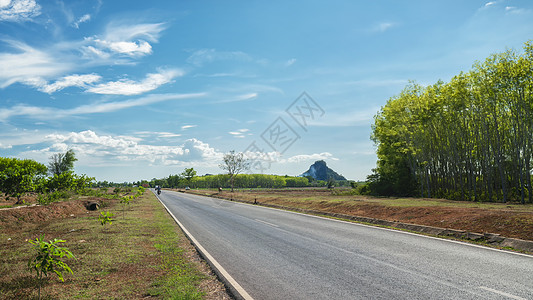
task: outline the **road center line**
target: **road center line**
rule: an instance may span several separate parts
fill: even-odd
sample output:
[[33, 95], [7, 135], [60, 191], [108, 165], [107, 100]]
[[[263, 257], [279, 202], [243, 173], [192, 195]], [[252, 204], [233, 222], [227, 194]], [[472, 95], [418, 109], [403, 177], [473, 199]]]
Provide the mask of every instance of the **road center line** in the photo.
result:
[[527, 299], [514, 295], [501, 291], [487, 287], [483, 286], [481, 286], [478, 288], [494, 293], [499, 294], [499, 295], [507, 297], [511, 299], [522, 300], [527, 300]]
[[257, 219], [253, 219], [256, 221], [273, 227], [279, 228], [279, 226], [275, 224], [270, 223], [262, 220]]

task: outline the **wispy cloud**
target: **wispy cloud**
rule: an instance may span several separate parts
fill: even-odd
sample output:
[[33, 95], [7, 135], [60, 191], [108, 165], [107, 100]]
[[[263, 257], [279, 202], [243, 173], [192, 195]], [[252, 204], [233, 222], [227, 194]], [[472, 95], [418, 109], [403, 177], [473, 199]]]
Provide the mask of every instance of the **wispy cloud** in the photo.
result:
[[252, 61], [252, 57], [245, 53], [240, 51], [218, 51], [214, 49], [202, 49], [194, 51], [187, 60], [188, 63], [198, 66], [201, 66], [205, 64], [210, 63], [221, 60], [251, 61]]
[[397, 24], [392, 22], [382, 22], [377, 24], [370, 30], [373, 32], [377, 32], [381, 33], [386, 31], [396, 26], [397, 26]]
[[176, 69], [172, 69], [168, 70], [160, 70], [159, 73], [149, 73], [144, 80], [138, 82], [127, 79], [111, 82], [104, 83], [88, 88], [87, 91], [92, 93], [101, 94], [126, 95], [135, 95], [147, 92], [156, 89], [160, 86], [169, 83], [176, 77], [185, 75], [183, 71]]
[[292, 66], [297, 60], [294, 58], [290, 59], [285, 63], [286, 68], [287, 67]]
[[180, 127], [182, 128], [180, 129], [184, 130], [192, 128], [197, 127], [197, 125], [185, 125]]
[[198, 93], [194, 94], [153, 94], [145, 97], [123, 101], [96, 103], [85, 105], [70, 109], [61, 109], [50, 107], [42, 107], [30, 106], [22, 104], [17, 105], [11, 108], [0, 108], [0, 121], [5, 121], [13, 117], [20, 116], [24, 116], [41, 120], [45, 120], [58, 119], [76, 115], [82, 115], [98, 113], [107, 113], [129, 108], [149, 105], [155, 103], [166, 101], [196, 98], [204, 96], [206, 95], [202, 93]]
[[21, 22], [30, 21], [41, 14], [41, 7], [37, 4], [35, 0], [0, 0], [0, 21], [17, 22]]
[[75, 28], [79, 28], [79, 26], [82, 22], [83, 23], [90, 21], [91, 17], [91, 15], [90, 14], [86, 14], [82, 16], [79, 19], [73, 23], [73, 25]]
[[296, 163], [309, 161], [326, 160], [326, 159], [333, 160], [339, 160], [330, 153], [328, 152], [322, 152], [324, 153], [306, 154], [297, 155], [287, 158], [288, 159], [283, 159], [279, 162], [285, 163], [283, 162], [290, 163]]
[[249, 129], [239, 129], [235, 131], [228, 132], [229, 134], [236, 138], [245, 138], [245, 135], [253, 135], [250, 133], [246, 133], [250, 131]]
[[97, 82], [101, 80], [101, 76], [94, 74], [90, 74], [80, 75], [76, 74], [74, 75], [66, 76], [58, 80], [51, 84], [42, 83], [39, 81], [35, 83], [39, 90], [46, 93], [50, 94], [68, 87], [86, 87], [90, 84]]
[[95, 36], [84, 39], [89, 44], [85, 48], [87, 53], [100, 56], [106, 59], [111, 55], [122, 55], [132, 57], [141, 57], [152, 53], [152, 47], [150, 43], [158, 42], [160, 34], [167, 26], [163, 23], [140, 24], [110, 23], [102, 36]]
[[59, 60], [52, 53], [34, 48], [24, 43], [12, 40], [4, 40], [4, 42], [13, 48], [14, 53], [0, 53], [0, 88], [4, 88], [17, 82], [22, 82], [35, 81], [41, 78], [45, 78], [54, 77], [67, 71], [73, 68], [73, 64], [66, 60]]
[[149, 137], [166, 138], [170, 138], [181, 137], [181, 134], [169, 132], [165, 132], [149, 131], [138, 131], [140, 132], [136, 132], [135, 134], [144, 138]]
[[513, 14], [525, 14], [531, 12], [531, 10], [522, 8], [520, 8], [512, 6], [506, 6], [505, 9], [506, 13]]

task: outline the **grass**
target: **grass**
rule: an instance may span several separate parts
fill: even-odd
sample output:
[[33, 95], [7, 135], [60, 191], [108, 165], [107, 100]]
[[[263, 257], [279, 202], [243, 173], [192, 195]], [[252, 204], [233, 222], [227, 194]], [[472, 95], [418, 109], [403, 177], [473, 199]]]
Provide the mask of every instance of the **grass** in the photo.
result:
[[149, 297], [164, 299], [202, 299], [206, 294], [199, 288], [207, 280], [214, 280], [211, 275], [206, 275], [204, 263], [194, 259], [194, 250], [182, 232], [162, 207], [152, 193], [146, 191], [144, 195], [132, 201], [123, 220], [122, 209], [118, 201], [109, 200], [106, 209], [116, 214], [112, 224], [107, 224], [105, 230], [98, 220], [99, 211], [79, 214], [74, 217], [56, 220], [18, 231], [0, 233], [0, 299], [37, 299], [37, 283], [34, 275], [27, 270], [27, 263], [32, 254], [31, 245], [26, 241], [45, 233], [45, 240], [57, 238], [66, 240], [65, 246], [75, 255], [76, 260], [65, 260], [75, 274], [66, 274], [63, 284], [53, 273], [44, 281], [42, 292], [45, 299], [127, 299]]
[[[533, 212], [533, 204], [504, 203], [488, 202], [458, 201], [442, 199], [417, 198], [411, 197], [406, 198], [384, 197], [378, 197], [355, 195], [345, 195], [346, 190], [337, 189], [329, 191], [327, 189], [302, 189], [298, 190], [284, 189], [272, 189], [268, 190], [264, 189], [246, 189], [238, 190], [234, 193], [235, 197], [249, 201], [253, 201], [256, 197], [258, 201], [266, 202], [276, 200], [306, 206], [316, 203], [325, 202], [332, 204], [339, 203], [349, 203], [350, 205], [373, 204], [395, 207], [446, 207], [473, 208], [505, 210], [512, 210], [518, 212]], [[194, 190], [193, 192], [205, 195], [209, 195], [216, 194], [218, 191], [210, 190]], [[225, 191], [226, 196], [230, 194]]]

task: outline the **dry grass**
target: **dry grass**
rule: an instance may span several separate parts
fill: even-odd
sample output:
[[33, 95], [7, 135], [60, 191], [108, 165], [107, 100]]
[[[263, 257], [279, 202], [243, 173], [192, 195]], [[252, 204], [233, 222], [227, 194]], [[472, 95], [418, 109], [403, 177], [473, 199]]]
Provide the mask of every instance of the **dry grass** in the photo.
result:
[[105, 200], [108, 206], [101, 210], [115, 213], [114, 222], [103, 227], [98, 220], [99, 211], [89, 213], [83, 205], [83, 199], [53, 204], [45, 207], [22, 208], [0, 212], [0, 225], [2, 229], [0, 237], [0, 299], [29, 299], [36, 298], [37, 294], [35, 275], [30, 273], [27, 268], [27, 263], [32, 254], [31, 246], [27, 241], [44, 233], [46, 240], [57, 238], [66, 240], [65, 246], [75, 255], [76, 259], [66, 261], [75, 274], [65, 275], [65, 282], [60, 282], [54, 274], [50, 274], [43, 285], [42, 294], [49, 299], [71, 299], [75, 298], [98, 299], [137, 299], [141, 298], [204, 299], [228, 299], [223, 287], [216, 279], [204, 262], [200, 260], [192, 246], [151, 192], [146, 191], [144, 195], [134, 200], [126, 210], [123, 218], [121, 205], [115, 200]]

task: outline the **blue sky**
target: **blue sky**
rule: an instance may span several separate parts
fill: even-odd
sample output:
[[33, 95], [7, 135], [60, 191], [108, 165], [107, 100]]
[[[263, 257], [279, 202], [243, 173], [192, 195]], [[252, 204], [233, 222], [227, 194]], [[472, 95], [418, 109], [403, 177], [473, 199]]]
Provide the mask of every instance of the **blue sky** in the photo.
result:
[[440, 79], [447, 81], [461, 71], [468, 71], [474, 62], [510, 48], [521, 51], [523, 43], [533, 38], [533, 2], [524, 0], [476, 1], [121, 1], [70, 1], [0, 0], [0, 156], [34, 159], [46, 164], [52, 154], [72, 149], [77, 153], [76, 172], [104, 180], [120, 182], [164, 177], [182, 172], [184, 168], [193, 167], [201, 174], [223, 173], [219, 166], [223, 154], [231, 150], [244, 153], [255, 162], [253, 173], [300, 175], [316, 160], [323, 159], [336, 171], [349, 179], [364, 180], [376, 163], [375, 147], [369, 137], [373, 117], [389, 98], [399, 93], [410, 79], [428, 85]]

